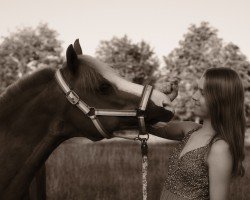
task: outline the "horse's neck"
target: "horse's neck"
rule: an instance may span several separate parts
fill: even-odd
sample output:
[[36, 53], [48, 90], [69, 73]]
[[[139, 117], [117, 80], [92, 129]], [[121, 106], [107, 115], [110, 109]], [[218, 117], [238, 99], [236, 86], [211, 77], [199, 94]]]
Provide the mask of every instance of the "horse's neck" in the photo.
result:
[[30, 184], [36, 172], [46, 160], [53, 150], [62, 142], [68, 138], [62, 138], [64, 137], [59, 138], [54, 136], [55, 135], [48, 133], [42, 140], [33, 150], [33, 151], [27, 159], [21, 168], [12, 180], [8, 186], [3, 192], [3, 196], [0, 195], [1, 199], [11, 200], [20, 199], [26, 194]]
[[[58, 132], [58, 128], [53, 128], [54, 124], [58, 124], [57, 118], [59, 114], [59, 110], [64, 108], [59, 106], [64, 103], [59, 101], [55, 95], [56, 94], [51, 94], [52, 87], [56, 87], [55, 82], [52, 81], [52, 84], [50, 88], [43, 88], [34, 96], [30, 97], [29, 101], [23, 104], [16, 112], [11, 115], [5, 115], [9, 117], [0, 126], [0, 143], [1, 147], [0, 152], [0, 161], [1, 165], [0, 170], [0, 199], [20, 199], [29, 185], [35, 173], [47, 158], [58, 145], [68, 137], [62, 137]], [[58, 92], [58, 90], [54, 90], [53, 93]]]

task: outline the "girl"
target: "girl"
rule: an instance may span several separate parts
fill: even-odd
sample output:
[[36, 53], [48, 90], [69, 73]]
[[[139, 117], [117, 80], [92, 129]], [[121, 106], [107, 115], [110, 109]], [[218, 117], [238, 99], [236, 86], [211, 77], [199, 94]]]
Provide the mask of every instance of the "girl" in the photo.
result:
[[244, 157], [244, 143], [245, 127], [244, 102], [244, 91], [242, 83], [237, 73], [232, 69], [219, 67], [221, 68], [211, 68], [206, 71], [198, 82], [198, 89], [194, 94], [192, 98], [195, 104], [194, 114], [203, 119], [203, 125], [198, 124], [190, 121], [176, 122], [178, 121], [172, 121], [163, 125], [162, 124], [151, 128], [151, 134], [164, 138], [181, 141], [173, 151], [170, 157], [168, 176], [165, 182], [161, 195], [161, 200], [183, 200], [187, 199], [200, 200], [224, 200], [228, 199], [230, 181], [232, 177], [244, 175], [244, 170], [242, 164]]

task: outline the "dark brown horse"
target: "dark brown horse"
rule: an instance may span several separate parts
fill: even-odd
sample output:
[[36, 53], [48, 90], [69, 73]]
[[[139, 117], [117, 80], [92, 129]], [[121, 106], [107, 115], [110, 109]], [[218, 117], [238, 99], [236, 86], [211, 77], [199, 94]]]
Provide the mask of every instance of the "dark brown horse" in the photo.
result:
[[[55, 148], [67, 139], [74, 137], [85, 137], [95, 141], [102, 140], [104, 137], [99, 133], [89, 117], [83, 114], [77, 107], [70, 104], [55, 78], [55, 69], [49, 68], [45, 68], [23, 78], [8, 88], [0, 97], [0, 200], [10, 200], [29, 199], [29, 186], [35, 175]], [[137, 108], [143, 88], [142, 86], [127, 81], [118, 76], [114, 71], [103, 63], [87, 55], [80, 55], [81, 51], [80, 44], [76, 41], [75, 46], [70, 45], [67, 50], [66, 54], [67, 62], [63, 64], [61, 71], [63, 76], [69, 85], [87, 104], [96, 108], [124, 110]], [[169, 98], [164, 94], [158, 91], [153, 90], [146, 112], [146, 124], [153, 124], [159, 121], [166, 121], [170, 119], [169, 109], [171, 109], [171, 104]], [[138, 120], [134, 117], [100, 116], [99, 120], [107, 132], [111, 134], [115, 131], [123, 129], [135, 128], [138, 124]], [[168, 104], [168, 108], [164, 107]]]

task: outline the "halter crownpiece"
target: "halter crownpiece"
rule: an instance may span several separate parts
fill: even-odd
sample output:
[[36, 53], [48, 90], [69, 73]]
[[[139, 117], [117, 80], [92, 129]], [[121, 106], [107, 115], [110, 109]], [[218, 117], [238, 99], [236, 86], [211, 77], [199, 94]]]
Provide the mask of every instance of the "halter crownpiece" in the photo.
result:
[[104, 128], [101, 123], [98, 119], [97, 116], [109, 116], [130, 117], [136, 117], [138, 118], [140, 135], [141, 134], [146, 134], [145, 115], [145, 111], [149, 100], [153, 90], [153, 87], [149, 85], [144, 86], [140, 103], [139, 108], [135, 110], [125, 110], [103, 109], [97, 109], [93, 107], [88, 106], [84, 101], [80, 99], [78, 95], [71, 89], [70, 88], [64, 79], [60, 70], [59, 68], [55, 73], [55, 77], [58, 84], [62, 90], [64, 92], [66, 97], [71, 104], [77, 107], [87, 116], [91, 119], [96, 128], [99, 132], [104, 138], [110, 138], [113, 136], [107, 132]]

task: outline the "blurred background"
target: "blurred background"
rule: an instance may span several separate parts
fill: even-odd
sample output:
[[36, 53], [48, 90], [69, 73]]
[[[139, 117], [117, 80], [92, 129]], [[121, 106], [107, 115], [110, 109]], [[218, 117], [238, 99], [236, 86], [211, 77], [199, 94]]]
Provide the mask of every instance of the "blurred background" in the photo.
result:
[[[245, 177], [233, 182], [231, 188], [231, 199], [250, 199], [250, 194], [246, 191], [250, 186], [250, 96], [250, 29], [249, 12], [250, 2], [246, 0], [233, 1], [229, 0], [187, 0], [147, 0], [128, 0], [124, 1], [116, 0], [93, 1], [80, 0], [62, 1], [0, 0], [0, 7], [0, 94], [13, 83], [23, 76], [30, 73], [39, 68], [49, 66], [59, 68], [65, 59], [66, 47], [79, 37], [84, 53], [97, 57], [110, 65], [128, 80], [141, 84], [150, 83], [160, 90], [164, 90], [164, 84], [175, 77], [179, 77], [179, 95], [173, 102], [176, 109], [175, 120], [190, 120], [201, 122], [194, 116], [191, 97], [195, 90], [195, 84], [205, 70], [211, 67], [226, 66], [234, 69], [239, 73], [245, 88], [245, 110], [247, 119], [246, 146], [246, 157], [245, 161], [246, 173]], [[109, 140], [94, 143], [84, 139], [72, 139], [62, 144], [51, 156], [46, 163], [47, 173], [47, 199], [84, 199], [88, 200], [125, 199], [132, 200], [141, 198], [141, 166], [140, 147], [139, 143], [119, 139]], [[150, 136], [149, 147], [149, 199], [158, 199], [167, 170], [168, 152], [175, 144], [170, 141]]]

